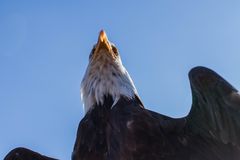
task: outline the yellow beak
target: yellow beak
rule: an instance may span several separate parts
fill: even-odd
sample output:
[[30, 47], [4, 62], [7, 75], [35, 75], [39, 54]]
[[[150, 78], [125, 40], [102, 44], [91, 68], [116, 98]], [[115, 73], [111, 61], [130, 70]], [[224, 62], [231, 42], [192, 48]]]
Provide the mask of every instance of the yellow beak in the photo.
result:
[[96, 49], [95, 51], [96, 53], [100, 51], [102, 49], [106, 49], [104, 50], [110, 51], [112, 48], [110, 42], [109, 42], [106, 34], [104, 30], [101, 30], [99, 34], [98, 41], [96, 45]]

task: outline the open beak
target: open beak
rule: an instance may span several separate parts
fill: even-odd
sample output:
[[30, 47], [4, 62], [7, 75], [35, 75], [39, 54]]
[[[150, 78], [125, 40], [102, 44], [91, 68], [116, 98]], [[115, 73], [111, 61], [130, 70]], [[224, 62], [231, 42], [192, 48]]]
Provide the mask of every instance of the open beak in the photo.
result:
[[112, 48], [110, 42], [109, 42], [106, 34], [104, 30], [101, 30], [99, 34], [98, 41], [96, 45], [96, 49], [95, 51], [96, 53], [100, 51], [102, 49], [106, 49], [104, 50], [110, 51]]

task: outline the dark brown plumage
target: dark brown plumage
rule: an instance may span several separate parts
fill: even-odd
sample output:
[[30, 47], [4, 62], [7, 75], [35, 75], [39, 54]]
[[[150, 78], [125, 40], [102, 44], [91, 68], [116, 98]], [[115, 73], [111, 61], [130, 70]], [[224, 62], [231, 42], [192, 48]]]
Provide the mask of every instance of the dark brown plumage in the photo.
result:
[[56, 160], [58, 159], [51, 158], [40, 154], [31, 150], [25, 148], [19, 147], [20, 148], [16, 148], [9, 152], [4, 159], [5, 160]]

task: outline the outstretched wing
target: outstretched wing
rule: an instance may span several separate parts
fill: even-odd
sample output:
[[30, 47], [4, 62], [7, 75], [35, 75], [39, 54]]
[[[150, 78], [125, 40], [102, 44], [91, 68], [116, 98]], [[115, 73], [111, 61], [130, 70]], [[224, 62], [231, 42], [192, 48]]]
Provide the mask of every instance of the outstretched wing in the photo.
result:
[[52, 158], [42, 155], [38, 153], [25, 148], [19, 148], [21, 147], [17, 148], [16, 148], [9, 152], [4, 159], [5, 160], [58, 160], [53, 158]]
[[240, 147], [240, 96], [237, 90], [215, 72], [207, 68], [203, 67], [197, 67], [192, 69], [189, 73], [189, 77], [192, 91], [193, 101], [192, 107], [188, 116], [187, 117], [187, 126], [190, 132], [206, 137], [212, 138], [218, 141], [220, 141], [226, 144], [232, 144]]

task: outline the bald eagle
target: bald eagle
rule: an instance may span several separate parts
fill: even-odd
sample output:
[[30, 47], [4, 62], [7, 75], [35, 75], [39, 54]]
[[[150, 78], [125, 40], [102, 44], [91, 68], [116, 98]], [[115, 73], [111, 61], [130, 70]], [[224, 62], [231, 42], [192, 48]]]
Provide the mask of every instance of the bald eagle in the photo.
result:
[[[189, 73], [190, 84], [192, 91], [192, 106], [189, 114], [185, 117], [175, 119], [146, 109], [141, 101], [136, 88], [129, 74], [123, 65], [118, 51], [115, 45], [108, 40], [106, 33], [102, 30], [99, 35], [98, 42], [93, 48], [89, 57], [89, 63], [85, 74], [81, 84], [81, 95], [84, 105], [85, 115], [79, 125], [72, 155], [72, 160], [240, 160], [240, 96], [237, 90], [215, 72], [205, 67], [195, 67]], [[48, 157], [24, 148], [16, 148], [5, 157], [5, 160], [21, 159], [24, 160], [53, 160]]]

